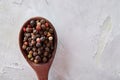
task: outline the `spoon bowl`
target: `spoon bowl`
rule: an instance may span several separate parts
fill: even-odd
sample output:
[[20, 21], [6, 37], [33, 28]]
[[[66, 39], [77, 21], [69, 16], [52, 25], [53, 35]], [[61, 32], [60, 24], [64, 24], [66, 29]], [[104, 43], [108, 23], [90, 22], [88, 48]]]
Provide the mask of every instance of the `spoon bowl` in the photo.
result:
[[[48, 76], [49, 70], [54, 59], [57, 47], [57, 35], [56, 31], [54, 27], [51, 23], [51, 22], [46, 19], [42, 17], [33, 17], [35, 18], [31, 18], [24, 23], [20, 31], [19, 36], [19, 46], [22, 53], [25, 59], [28, 63], [33, 69], [36, 73], [38, 78], [38, 80], [48, 80]], [[54, 49], [52, 53], [52, 57], [50, 59], [47, 63], [42, 63], [36, 64], [28, 59], [26, 53], [22, 48], [22, 45], [24, 36], [23, 27], [27, 26], [28, 23], [32, 20], [37, 20], [38, 19], [44, 19], [48, 22], [50, 22], [48, 23], [52, 26], [50, 27], [54, 29]]]

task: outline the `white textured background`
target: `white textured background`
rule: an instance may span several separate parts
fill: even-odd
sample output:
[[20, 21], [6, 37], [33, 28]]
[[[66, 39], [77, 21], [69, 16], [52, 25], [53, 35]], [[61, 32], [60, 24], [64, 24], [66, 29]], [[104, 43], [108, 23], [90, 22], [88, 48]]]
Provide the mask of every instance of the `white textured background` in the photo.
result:
[[0, 80], [37, 80], [35, 73], [27, 63], [23, 57], [19, 49], [18, 42], [18, 35], [21, 27], [26, 20], [32, 17], [37, 16], [41, 16], [46, 18], [52, 22], [56, 29], [58, 36], [58, 47], [55, 59], [51, 68], [49, 76], [49, 80], [120, 80], [120, 0], [0, 0]]

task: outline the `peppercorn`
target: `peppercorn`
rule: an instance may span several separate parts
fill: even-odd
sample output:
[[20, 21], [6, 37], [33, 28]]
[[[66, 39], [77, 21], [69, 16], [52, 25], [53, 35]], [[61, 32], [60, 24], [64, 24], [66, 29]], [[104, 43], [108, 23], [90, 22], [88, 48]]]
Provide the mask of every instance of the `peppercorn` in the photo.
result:
[[26, 28], [24, 26], [23, 31], [26, 32]]
[[28, 54], [28, 58], [32, 58], [32, 55], [30, 54]]
[[48, 32], [46, 30], [44, 33], [45, 37], [46, 36]]
[[47, 47], [46, 46], [45, 51], [49, 52], [51, 50]]
[[43, 19], [42, 18], [40, 22], [43, 24], [45, 23], [45, 20]]
[[31, 28], [31, 25], [28, 24], [27, 27], [30, 28]]
[[33, 56], [37, 56], [37, 52], [33, 52]]
[[22, 48], [23, 49], [25, 50], [27, 46], [25, 45], [23, 45]]
[[42, 60], [45, 64], [46, 63], [48, 59], [45, 57], [44, 56]]
[[53, 56], [50, 54], [49, 53], [48, 58], [51, 58]]
[[36, 36], [34, 35], [33, 34], [31, 38], [34, 40], [36, 39]]
[[41, 29], [41, 27], [37, 25], [36, 28], [37, 31], [40, 31]]
[[48, 42], [48, 40], [46, 40], [45, 39], [44, 44], [47, 44]]
[[49, 43], [47, 43], [47, 47], [50, 47], [52, 45]]
[[32, 28], [28, 28], [27, 26], [26, 31], [27, 32], [32, 32]]
[[37, 26], [40, 26], [42, 24], [39, 22], [37, 22]]
[[32, 48], [28, 47], [27, 46], [26, 51], [30, 51], [30, 49]]
[[48, 32], [47, 35], [48, 37], [51, 36], [51, 33]]
[[50, 33], [53, 33], [54, 30], [51, 28], [49, 30]]
[[35, 51], [38, 49], [34, 47], [33, 46], [32, 50]]
[[25, 45], [28, 45], [28, 42], [24, 42]]
[[36, 38], [40, 38], [41, 36], [42, 35], [36, 34]]
[[41, 52], [44, 48], [42, 47], [40, 47]]
[[39, 39], [42, 41], [46, 40], [45, 39], [45, 36], [44, 36]]
[[31, 42], [32, 38], [30, 38], [32, 37], [28, 38], [28, 42]]
[[39, 32], [37, 30], [33, 30], [33, 34], [37, 34]]
[[40, 22], [40, 20], [36, 20], [36, 23]]
[[39, 61], [35, 59], [34, 62], [35, 63], [37, 64], [38, 62]]
[[46, 31], [49, 31], [49, 27], [46, 27]]
[[41, 60], [40, 56], [36, 56], [35, 59], [35, 61], [36, 59], [39, 63]]
[[39, 34], [42, 35], [43, 33], [43, 31], [39, 31]]
[[53, 40], [53, 37], [51, 36], [47, 39], [52, 40]]
[[36, 46], [37, 48], [41, 46], [41, 43], [36, 43]]
[[31, 26], [34, 27], [36, 26], [36, 21], [35, 20], [31, 20], [30, 23]]
[[36, 41], [38, 43], [40, 43], [40, 38], [37, 38]]
[[44, 31], [46, 28], [44, 24], [42, 24], [41, 27]]
[[28, 54], [31, 54], [32, 56], [33, 52], [32, 50], [28, 52], [30, 53]]
[[44, 52], [44, 56], [48, 56], [48, 52], [46, 52], [48, 51]]
[[50, 25], [46, 22], [45, 25], [47, 27]]
[[40, 49], [38, 52], [39, 56], [41, 53]]
[[33, 57], [29, 60], [33, 61], [35, 59]]
[[32, 45], [35, 45], [36, 42], [33, 40], [31, 42]]
[[32, 43], [29, 43], [29, 46], [32, 47]]
[[30, 33], [26, 33], [25, 35], [26, 37], [30, 37], [32, 35]]
[[26, 37], [25, 36], [23, 41], [27, 41], [28, 38]]
[[53, 46], [50, 47], [52, 51], [54, 48]]

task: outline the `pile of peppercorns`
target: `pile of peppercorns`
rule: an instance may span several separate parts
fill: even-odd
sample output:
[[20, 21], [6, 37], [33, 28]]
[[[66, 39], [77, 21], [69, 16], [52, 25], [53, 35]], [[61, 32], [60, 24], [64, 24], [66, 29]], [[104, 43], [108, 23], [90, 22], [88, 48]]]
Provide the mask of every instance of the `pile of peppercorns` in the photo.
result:
[[47, 63], [50, 59], [52, 57], [52, 53], [54, 49], [54, 30], [51, 24], [46, 20], [42, 18], [40, 19], [36, 19], [36, 20], [34, 19], [30, 20], [28, 24], [26, 25], [28, 26], [24, 26], [23, 29], [23, 42], [22, 46], [21, 46], [24, 51], [27, 53], [24, 53], [28, 55], [26, 56], [33, 62], [37, 64], [40, 63]]

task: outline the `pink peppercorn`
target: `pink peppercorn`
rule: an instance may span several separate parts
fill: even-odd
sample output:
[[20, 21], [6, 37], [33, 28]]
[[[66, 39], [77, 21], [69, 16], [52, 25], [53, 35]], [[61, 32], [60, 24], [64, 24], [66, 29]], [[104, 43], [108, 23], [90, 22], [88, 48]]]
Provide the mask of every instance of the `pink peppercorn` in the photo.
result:
[[45, 23], [45, 26], [48, 27], [50, 25], [47, 23]]
[[26, 32], [26, 28], [24, 26], [23, 31]]
[[39, 31], [41, 30], [41, 27], [40, 26], [36, 26], [36, 30]]
[[25, 45], [28, 45], [28, 42], [24, 42]]

